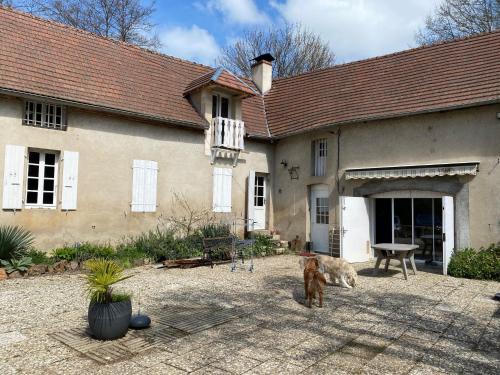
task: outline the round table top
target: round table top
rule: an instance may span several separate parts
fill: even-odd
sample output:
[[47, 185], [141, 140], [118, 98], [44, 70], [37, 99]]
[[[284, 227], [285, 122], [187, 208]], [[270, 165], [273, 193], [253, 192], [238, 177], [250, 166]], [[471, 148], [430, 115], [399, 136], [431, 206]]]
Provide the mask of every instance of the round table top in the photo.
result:
[[371, 247], [375, 249], [383, 250], [396, 251], [407, 251], [414, 250], [420, 247], [418, 246], [420, 245], [404, 244], [383, 243], [376, 243], [378, 244], [373, 244]]

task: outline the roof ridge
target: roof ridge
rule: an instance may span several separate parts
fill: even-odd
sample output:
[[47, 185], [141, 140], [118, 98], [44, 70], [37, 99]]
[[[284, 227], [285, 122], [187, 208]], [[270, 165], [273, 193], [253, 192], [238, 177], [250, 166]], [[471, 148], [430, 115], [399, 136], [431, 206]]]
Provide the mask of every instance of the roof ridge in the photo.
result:
[[16, 9], [0, 5], [0, 11], [4, 11], [16, 14], [24, 17], [31, 18], [37, 21], [68, 29], [77, 33], [119, 45], [123, 47], [137, 50], [142, 52], [146, 52], [161, 57], [206, 68], [214, 69], [214, 67], [178, 57], [143, 47], [127, 42], [104, 36], [82, 29], [69, 25], [49, 19]]
[[329, 67], [319, 69], [290, 76], [285, 77], [281, 77], [273, 79], [273, 82], [282, 81], [304, 76], [311, 75], [342, 67], [365, 63], [371, 61], [380, 60], [388, 58], [395, 56], [412, 53], [416, 51], [438, 47], [444, 45], [458, 43], [464, 41], [498, 33], [500, 33], [500, 29], [496, 30], [490, 31], [467, 36], [461, 38], [436, 42], [431, 44], [407, 49], [386, 54], [340, 64], [336, 64]]

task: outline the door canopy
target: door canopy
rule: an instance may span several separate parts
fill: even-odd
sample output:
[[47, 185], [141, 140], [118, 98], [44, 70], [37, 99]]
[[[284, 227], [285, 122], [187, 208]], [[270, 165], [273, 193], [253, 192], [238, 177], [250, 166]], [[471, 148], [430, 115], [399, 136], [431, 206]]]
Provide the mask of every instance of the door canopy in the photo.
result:
[[346, 170], [345, 175], [346, 180], [357, 179], [378, 179], [401, 178], [431, 177], [442, 176], [469, 175], [476, 175], [478, 171], [479, 162], [468, 162], [466, 163], [444, 164], [405, 166], [385, 167], [377, 168], [355, 169], [350, 169]]

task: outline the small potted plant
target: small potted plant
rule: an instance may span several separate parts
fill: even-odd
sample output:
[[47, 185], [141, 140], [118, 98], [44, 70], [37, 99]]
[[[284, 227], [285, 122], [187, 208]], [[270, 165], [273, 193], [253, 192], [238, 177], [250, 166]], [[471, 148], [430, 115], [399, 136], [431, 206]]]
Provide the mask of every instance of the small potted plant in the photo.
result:
[[129, 326], [132, 310], [130, 295], [122, 293], [113, 293], [112, 286], [117, 283], [131, 277], [132, 276], [123, 276], [123, 268], [113, 261], [104, 259], [91, 259], [86, 262], [86, 266], [89, 272], [86, 276], [87, 282], [87, 289], [90, 300], [88, 312], [88, 320], [90, 329], [93, 337], [102, 340], [113, 340], [125, 336]]

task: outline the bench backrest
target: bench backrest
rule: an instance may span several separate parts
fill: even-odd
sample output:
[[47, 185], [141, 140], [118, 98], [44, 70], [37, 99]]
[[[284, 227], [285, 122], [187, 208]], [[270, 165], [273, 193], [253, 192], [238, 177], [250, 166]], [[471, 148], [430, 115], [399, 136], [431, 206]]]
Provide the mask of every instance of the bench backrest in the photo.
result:
[[204, 250], [220, 249], [221, 248], [234, 249], [235, 243], [235, 237], [229, 236], [231, 237], [224, 237], [204, 238], [203, 241], [203, 246]]

